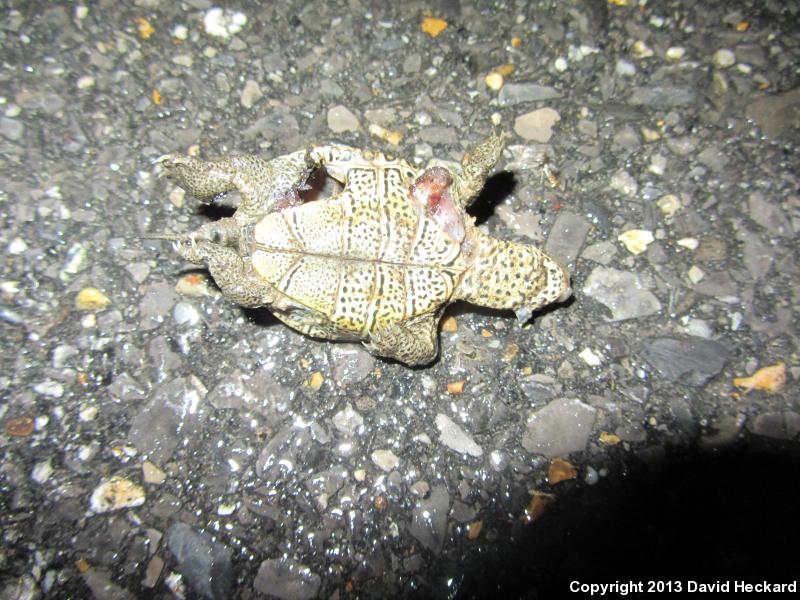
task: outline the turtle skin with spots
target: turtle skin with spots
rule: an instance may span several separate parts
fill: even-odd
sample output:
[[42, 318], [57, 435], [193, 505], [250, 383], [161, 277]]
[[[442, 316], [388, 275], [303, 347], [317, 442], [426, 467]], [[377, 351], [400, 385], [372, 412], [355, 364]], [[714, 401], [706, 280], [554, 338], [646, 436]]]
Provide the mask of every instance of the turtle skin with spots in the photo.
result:
[[[438, 356], [438, 323], [446, 305], [457, 299], [496, 309], [512, 309], [523, 323], [541, 306], [567, 298], [571, 292], [568, 273], [555, 259], [536, 247], [495, 238], [480, 231], [466, 211], [501, 155], [505, 137], [496, 134], [466, 154], [459, 170], [436, 166], [421, 170], [402, 160], [337, 144], [317, 146], [268, 160], [250, 156], [238, 156], [209, 161], [171, 154], [158, 159], [164, 173], [193, 196], [206, 200], [235, 188], [242, 200], [233, 216], [209, 223], [190, 234], [172, 237], [177, 252], [190, 262], [206, 266], [226, 297], [244, 307], [268, 307], [282, 322], [305, 334], [324, 339], [361, 341], [372, 353], [411, 365], [427, 365]], [[329, 198], [303, 202], [300, 194], [313, 170], [320, 168], [343, 187]]]

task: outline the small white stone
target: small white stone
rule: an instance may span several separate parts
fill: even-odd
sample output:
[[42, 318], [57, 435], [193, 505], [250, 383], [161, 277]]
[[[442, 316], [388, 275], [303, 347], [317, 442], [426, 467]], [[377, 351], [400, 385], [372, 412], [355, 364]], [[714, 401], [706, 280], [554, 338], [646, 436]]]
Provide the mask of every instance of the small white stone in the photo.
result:
[[486, 87], [494, 91], [498, 91], [502, 88], [504, 84], [504, 80], [503, 75], [495, 71], [492, 71], [486, 75], [484, 80]]
[[675, 242], [679, 245], [693, 251], [699, 247], [699, 241], [695, 238], [683, 238]]
[[236, 503], [223, 503], [218, 506], [217, 511], [218, 516], [228, 516], [232, 514], [236, 509]]
[[657, 205], [665, 217], [671, 218], [680, 207], [681, 205], [679, 198], [673, 194], [668, 194], [663, 196], [657, 201]]
[[638, 40], [631, 46], [631, 54], [636, 58], [642, 59], [652, 57], [654, 53], [652, 49], [643, 41]]
[[262, 93], [259, 85], [256, 81], [251, 79], [246, 82], [240, 96], [240, 103], [246, 108], [251, 108], [262, 98]]
[[524, 139], [542, 143], [547, 143], [553, 135], [552, 128], [561, 118], [559, 113], [555, 110], [551, 108], [542, 108], [522, 115], [516, 118], [514, 124], [514, 130], [518, 135]]
[[31, 473], [31, 479], [39, 484], [43, 484], [49, 479], [53, 472], [50, 458], [36, 463]]
[[554, 62], [554, 69], [559, 72], [565, 72], [569, 68], [569, 64], [566, 58], [562, 57], [557, 57]]
[[329, 129], [335, 133], [342, 133], [348, 131], [357, 131], [359, 128], [359, 122], [357, 118], [349, 109], [342, 105], [338, 105], [329, 109], [327, 116], [327, 121]]
[[356, 480], [356, 481], [363, 482], [366, 478], [366, 470], [364, 469], [358, 469], [354, 470], [353, 475]]
[[191, 68], [193, 64], [193, 60], [191, 55], [187, 54], [182, 54], [180, 55], [176, 55], [172, 57], [172, 61], [174, 64], [188, 68]]
[[636, 68], [634, 64], [628, 61], [622, 60], [617, 60], [615, 67], [615, 74], [621, 77], [633, 77], [636, 73]]
[[476, 443], [470, 434], [446, 415], [442, 413], [436, 415], [435, 421], [436, 425], [440, 432], [440, 439], [442, 443], [456, 452], [476, 457], [482, 456], [483, 452], [482, 448]]
[[98, 514], [120, 509], [141, 506], [145, 500], [145, 493], [142, 487], [123, 477], [116, 476], [102, 482], [93, 492], [90, 501], [91, 511]]
[[227, 39], [239, 32], [247, 22], [247, 17], [243, 13], [231, 10], [214, 7], [207, 12], [204, 18], [204, 28], [207, 34], [225, 39]]
[[81, 5], [75, 7], [74, 15], [76, 19], [81, 20], [85, 19], [88, 15], [89, 11], [88, 7]]
[[95, 78], [89, 75], [86, 75], [79, 78], [76, 83], [77, 87], [82, 90], [92, 88], [95, 84]]
[[85, 407], [79, 412], [79, 420], [83, 422], [87, 422], [92, 421], [96, 418], [98, 412], [98, 408], [93, 405]]
[[596, 354], [593, 350], [587, 347], [579, 353], [579, 357], [588, 365], [594, 367], [602, 365], [602, 360], [600, 356]]
[[655, 155], [651, 157], [651, 163], [648, 168], [649, 171], [655, 174], [660, 176], [664, 174], [667, 166], [667, 158], [662, 155]]
[[173, 317], [178, 325], [194, 325], [200, 321], [200, 315], [194, 306], [187, 302], [178, 302], [173, 309]]
[[666, 60], [672, 62], [676, 62], [681, 60], [685, 54], [685, 49], [682, 47], [674, 47], [667, 48], [665, 55]]
[[186, 40], [188, 37], [188, 28], [182, 24], [178, 24], [173, 27], [172, 32], [173, 37], [180, 40]]
[[724, 69], [729, 67], [735, 64], [736, 60], [734, 52], [729, 49], [719, 49], [713, 54], [712, 61], [717, 68]]
[[734, 312], [729, 315], [730, 321], [730, 329], [733, 331], [737, 331], [744, 319], [744, 316], [739, 312]]
[[634, 229], [626, 231], [619, 235], [617, 239], [625, 245], [629, 252], [635, 255], [637, 255], [645, 251], [646, 249], [655, 239], [653, 233], [647, 230]]
[[493, 112], [490, 118], [490, 119], [492, 123], [495, 127], [499, 126], [502, 121], [502, 117], [501, 113], [497, 112]]
[[34, 391], [41, 395], [56, 398], [63, 397], [64, 389], [62, 384], [53, 380], [46, 380], [34, 386]]
[[697, 284], [704, 278], [705, 274], [700, 268], [695, 265], [688, 270], [687, 275], [689, 279], [693, 284]]
[[28, 246], [26, 242], [20, 237], [16, 237], [8, 244], [7, 249], [7, 253], [17, 255], [21, 254], [27, 250]]
[[381, 449], [374, 451], [371, 455], [371, 459], [378, 467], [384, 471], [389, 472], [396, 468], [400, 464], [400, 460], [390, 449]]
[[752, 72], [752, 68], [750, 65], [742, 63], [738, 63], [736, 66], [736, 70], [743, 74], [748, 75]]

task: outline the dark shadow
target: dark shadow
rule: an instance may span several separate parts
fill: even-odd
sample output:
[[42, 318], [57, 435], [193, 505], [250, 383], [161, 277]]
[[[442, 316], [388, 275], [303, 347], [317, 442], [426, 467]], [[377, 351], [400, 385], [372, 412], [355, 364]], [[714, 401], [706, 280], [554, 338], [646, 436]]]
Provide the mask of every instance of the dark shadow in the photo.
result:
[[748, 442], [718, 452], [681, 448], [667, 449], [661, 460], [642, 461], [633, 454], [622, 452], [619, 465], [593, 487], [578, 480], [540, 489], [557, 494], [557, 499], [538, 520], [525, 525], [520, 519], [510, 523], [505, 507], [481, 515], [484, 530], [497, 540], [483, 553], [454, 551], [441, 559], [440, 575], [426, 592], [427, 597], [468, 599], [492, 597], [513, 598], [551, 597], [550, 591], [568, 594], [570, 581], [589, 583], [660, 580], [681, 582], [685, 589], [688, 580], [708, 583], [733, 581], [786, 581], [795, 579], [800, 551], [796, 542], [800, 537], [800, 522], [796, 507], [796, 475], [800, 470], [800, 444], [753, 436]]
[[216, 201], [209, 203], [205, 202], [199, 203], [196, 210], [197, 214], [201, 215], [211, 221], [215, 221], [223, 218], [232, 217], [236, 209], [236, 208], [226, 203]]
[[277, 325], [283, 325], [272, 313], [268, 308], [241, 308], [243, 314], [248, 321], [260, 327], [267, 327]]
[[516, 187], [516, 181], [513, 172], [504, 171], [498, 173], [487, 179], [483, 188], [471, 206], [468, 212], [476, 218], [476, 224], [480, 225], [493, 215], [495, 207], [508, 198], [513, 192]]

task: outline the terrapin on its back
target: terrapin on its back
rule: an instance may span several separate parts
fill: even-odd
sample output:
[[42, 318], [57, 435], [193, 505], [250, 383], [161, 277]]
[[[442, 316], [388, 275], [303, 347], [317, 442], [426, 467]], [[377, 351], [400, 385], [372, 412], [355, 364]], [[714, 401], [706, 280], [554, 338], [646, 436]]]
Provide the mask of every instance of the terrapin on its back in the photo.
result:
[[[420, 171], [402, 160], [387, 159], [383, 155], [339, 145], [318, 146], [267, 161], [246, 155], [207, 162], [174, 155], [163, 156], [159, 163], [177, 184], [201, 199], [237, 188], [243, 200], [234, 215], [206, 225], [193, 233], [176, 238], [176, 250], [188, 261], [206, 265], [225, 296], [244, 307], [267, 307], [286, 324], [308, 335], [337, 340], [361, 340], [371, 352], [415, 366], [430, 363], [438, 354], [437, 324], [447, 303], [461, 299], [487, 307], [514, 310], [523, 322], [543, 305], [567, 298], [570, 293], [568, 274], [553, 258], [535, 247], [496, 239], [481, 232], [464, 210], [476, 196], [501, 153], [504, 137], [495, 135], [465, 156], [460, 173], [439, 166]], [[320, 168], [344, 187], [330, 198], [303, 203], [298, 193], [314, 168]]]

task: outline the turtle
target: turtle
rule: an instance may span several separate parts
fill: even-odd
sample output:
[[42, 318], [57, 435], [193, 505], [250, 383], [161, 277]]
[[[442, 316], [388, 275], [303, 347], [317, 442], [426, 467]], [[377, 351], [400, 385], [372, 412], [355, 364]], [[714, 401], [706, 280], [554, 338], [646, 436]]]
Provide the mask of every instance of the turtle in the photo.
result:
[[[501, 155], [506, 135], [495, 133], [465, 154], [459, 168], [439, 166], [419, 168], [404, 160], [340, 144], [316, 145], [268, 160], [252, 155], [236, 155], [208, 161], [172, 153], [157, 159], [165, 175], [197, 199], [208, 200], [236, 189], [242, 198], [234, 214], [206, 224], [186, 235], [168, 236], [178, 254], [191, 263], [205, 265], [225, 297], [244, 307], [267, 307], [282, 323], [317, 339], [361, 341], [371, 353], [412, 366], [428, 365], [439, 356], [438, 324], [445, 307], [457, 299], [489, 308], [514, 311], [520, 322], [528, 321], [536, 309], [568, 298], [571, 294], [569, 273], [554, 257], [531, 245], [495, 238], [480, 230], [466, 210], [478, 195]], [[340, 190], [324, 198], [305, 200], [304, 193], [312, 173], [322, 173], [340, 184]]]

